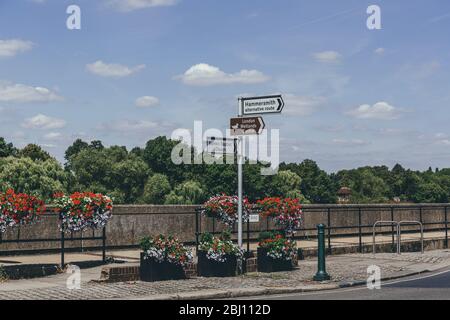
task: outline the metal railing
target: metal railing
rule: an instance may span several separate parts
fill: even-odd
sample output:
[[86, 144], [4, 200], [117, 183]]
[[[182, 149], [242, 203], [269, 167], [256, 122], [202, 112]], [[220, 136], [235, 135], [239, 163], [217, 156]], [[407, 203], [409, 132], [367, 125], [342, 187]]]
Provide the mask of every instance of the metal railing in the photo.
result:
[[401, 226], [404, 225], [418, 225], [420, 226], [421, 238], [421, 252], [423, 255], [424, 251], [424, 233], [423, 224], [419, 221], [401, 221], [399, 222], [398, 223], [397, 233], [398, 241], [398, 254], [402, 253], [401, 252], [401, 246], [400, 248], [401, 242]]
[[[444, 247], [448, 249], [448, 229], [449, 223], [448, 210], [450, 204], [402, 204], [396, 205], [386, 204], [364, 205], [348, 204], [350, 205], [304, 205], [303, 212], [314, 218], [314, 223], [311, 227], [302, 227], [298, 229], [294, 238], [297, 240], [308, 240], [314, 238], [315, 226], [318, 223], [326, 224], [327, 246], [328, 255], [332, 253], [332, 238], [337, 237], [357, 237], [357, 242], [358, 252], [363, 252], [366, 244], [363, 237], [373, 235], [373, 224], [365, 222], [371, 220], [371, 213], [378, 217], [380, 212], [387, 216], [389, 221], [401, 220], [405, 213], [417, 217], [417, 221], [421, 223], [424, 231], [438, 231], [443, 232], [444, 242]], [[201, 208], [198, 208], [195, 213], [195, 238], [194, 243], [198, 243], [199, 235], [203, 232], [209, 232], [213, 234], [220, 234], [219, 224], [212, 218], [203, 217], [200, 213]], [[257, 241], [257, 233], [264, 231], [274, 231], [278, 229], [272, 226], [268, 219], [261, 222], [262, 223], [251, 226], [253, 223], [246, 222], [246, 229], [244, 226], [244, 238], [248, 251], [251, 243]], [[356, 215], [356, 223], [350, 224], [338, 224], [335, 218], [344, 212], [346, 213], [351, 212]], [[393, 223], [390, 231], [381, 231], [380, 234], [392, 234], [391, 242], [393, 247], [397, 245], [396, 238], [396, 227]], [[316, 213], [322, 218], [319, 219], [313, 217]], [[203, 219], [210, 220], [210, 223], [203, 223]], [[237, 231], [234, 227], [232, 233], [236, 235]], [[402, 233], [413, 232], [410, 230], [406, 230]], [[431, 213], [435, 216], [431, 219], [430, 217]]]
[[[69, 249], [65, 246], [66, 242], [93, 240], [101, 240], [102, 242], [101, 248], [102, 252], [102, 262], [106, 262], [106, 227], [103, 227], [101, 236], [95, 236], [94, 230], [92, 232], [92, 236], [84, 237], [82, 235], [79, 237], [74, 236], [74, 232], [70, 234], [72, 235], [68, 237], [64, 231], [60, 231], [60, 238], [29, 238], [23, 239], [20, 235], [20, 225], [17, 229], [17, 235], [16, 239], [3, 239], [0, 232], [0, 244], [17, 243], [17, 244], [24, 243], [45, 243], [60, 242], [60, 266], [64, 268], [65, 262], [65, 256], [67, 251], [83, 251], [83, 247], [73, 247]], [[36, 250], [37, 252], [46, 250]], [[55, 224], [55, 228], [58, 226]]]
[[372, 253], [375, 254], [376, 252], [376, 227], [379, 226], [396, 226], [397, 242], [397, 254], [400, 254], [400, 250], [399, 233], [399, 223], [396, 221], [376, 221], [373, 226], [373, 230], [372, 245], [373, 248]]

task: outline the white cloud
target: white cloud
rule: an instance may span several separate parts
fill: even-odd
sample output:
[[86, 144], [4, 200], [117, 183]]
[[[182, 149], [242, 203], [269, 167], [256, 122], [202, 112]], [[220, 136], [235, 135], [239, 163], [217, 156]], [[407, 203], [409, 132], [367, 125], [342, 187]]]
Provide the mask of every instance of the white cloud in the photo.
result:
[[151, 96], [143, 96], [136, 99], [135, 104], [138, 107], [143, 107], [141, 108], [147, 107], [151, 107], [159, 105], [159, 99], [155, 97]]
[[15, 102], [19, 103], [38, 102], [48, 102], [62, 100], [62, 98], [55, 93], [48, 89], [43, 87], [34, 87], [21, 84], [0, 84], [0, 102]]
[[368, 145], [369, 143], [369, 142], [359, 139], [334, 139], [331, 141], [335, 144], [342, 146], [361, 146]]
[[144, 65], [140, 65], [133, 67], [129, 67], [124, 65], [116, 64], [107, 64], [100, 60], [99, 60], [91, 64], [87, 64], [86, 67], [88, 71], [96, 75], [104, 77], [111, 77], [115, 78], [126, 77], [138, 72], [146, 67]]
[[347, 113], [352, 116], [359, 119], [374, 119], [387, 120], [391, 120], [395, 119], [399, 117], [402, 110], [391, 105], [385, 102], [379, 102], [371, 106], [367, 104], [362, 105], [355, 109]]
[[327, 63], [335, 63], [339, 62], [341, 58], [341, 54], [335, 51], [326, 51], [322, 52], [314, 53], [313, 56], [317, 61]]
[[311, 114], [325, 103], [326, 99], [322, 97], [318, 97], [298, 96], [291, 94], [284, 94], [283, 97], [285, 104], [283, 111], [287, 114], [298, 115], [302, 116]]
[[44, 135], [44, 139], [49, 140], [58, 140], [62, 138], [62, 134], [58, 132], [50, 132]]
[[385, 49], [381, 47], [379, 49], [378, 47], [375, 51], [374, 50], [375, 54], [379, 55], [383, 55], [385, 53]]
[[0, 40], [0, 57], [12, 57], [18, 54], [19, 53], [25, 52], [31, 50], [33, 46], [33, 43], [29, 41], [26, 41], [18, 39], [11, 39], [9, 40]]
[[149, 130], [154, 129], [159, 127], [159, 123], [157, 122], [145, 120], [123, 120], [118, 122], [114, 123], [113, 128], [114, 126], [114, 130], [124, 132], [137, 132]]
[[108, 0], [108, 4], [114, 8], [119, 11], [127, 12], [146, 8], [164, 6], [171, 6], [177, 4], [179, 0]]
[[25, 119], [26, 120], [22, 123], [22, 127], [30, 129], [57, 129], [65, 127], [66, 123], [66, 120], [51, 117], [41, 114], [39, 114], [31, 118]]
[[200, 63], [191, 67], [182, 75], [176, 77], [186, 84], [191, 85], [203, 86], [229, 84], [250, 84], [261, 83], [266, 81], [270, 78], [257, 70], [242, 70], [236, 73], [229, 74], [224, 72], [217, 67], [209, 65], [204, 63]]

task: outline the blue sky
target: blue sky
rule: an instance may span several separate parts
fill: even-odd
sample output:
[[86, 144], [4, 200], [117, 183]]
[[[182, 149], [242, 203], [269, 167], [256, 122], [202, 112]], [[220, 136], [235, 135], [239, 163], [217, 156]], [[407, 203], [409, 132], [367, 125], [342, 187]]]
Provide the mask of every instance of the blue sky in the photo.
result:
[[[86, 140], [100, 139], [107, 145], [143, 146], [148, 139], [163, 134], [170, 135], [175, 128], [192, 128], [194, 120], [203, 120], [205, 128], [226, 129], [228, 118], [236, 115], [236, 96], [282, 93], [286, 103], [283, 114], [264, 117], [267, 127], [280, 129], [281, 144], [280, 159], [286, 161], [299, 161], [310, 157], [328, 171], [367, 165], [393, 165], [398, 162], [413, 169], [450, 166], [450, 40], [450, 3], [446, 0], [373, 1], [353, 0], [330, 1], [272, 0], [221, 1], [193, 0], [0, 0], [0, 135], [20, 147], [32, 142], [40, 144], [62, 161], [64, 150], [78, 137]], [[373, 3], [381, 7], [382, 30], [368, 30], [366, 8]], [[68, 30], [66, 9], [71, 3], [81, 7], [81, 30]]]

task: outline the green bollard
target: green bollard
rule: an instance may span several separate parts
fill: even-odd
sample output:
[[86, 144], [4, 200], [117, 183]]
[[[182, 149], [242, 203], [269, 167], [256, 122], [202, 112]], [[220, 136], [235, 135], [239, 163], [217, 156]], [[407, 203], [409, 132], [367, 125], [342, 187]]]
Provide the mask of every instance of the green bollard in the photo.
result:
[[319, 224], [318, 226], [317, 224], [318, 234], [318, 270], [314, 277], [313, 278], [314, 281], [321, 281], [330, 280], [330, 275], [326, 272], [325, 253], [325, 225], [323, 224]]

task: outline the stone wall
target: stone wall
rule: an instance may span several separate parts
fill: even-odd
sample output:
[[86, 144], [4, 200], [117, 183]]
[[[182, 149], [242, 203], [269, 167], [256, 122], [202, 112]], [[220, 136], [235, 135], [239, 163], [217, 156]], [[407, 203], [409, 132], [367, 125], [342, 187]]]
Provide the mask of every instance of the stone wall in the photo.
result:
[[[318, 223], [329, 224], [333, 227], [341, 227], [331, 231], [331, 235], [348, 235], [357, 234], [359, 230], [358, 225], [361, 220], [362, 233], [371, 233], [373, 222], [380, 220], [392, 220], [391, 215], [393, 211], [395, 221], [404, 220], [421, 220], [426, 223], [437, 223], [433, 225], [426, 225], [425, 230], [440, 229], [445, 228], [445, 207], [450, 207], [450, 204], [434, 204], [416, 205], [304, 205], [304, 231], [299, 231], [298, 236], [312, 236], [316, 234], [315, 228]], [[138, 245], [139, 241], [143, 236], [160, 233], [177, 235], [184, 242], [194, 242], [196, 229], [195, 212], [196, 206], [168, 206], [146, 205], [118, 205], [114, 207], [113, 216], [107, 227], [107, 247], [128, 247]], [[24, 239], [54, 239], [54, 242], [0, 243], [0, 254], [5, 254], [9, 251], [56, 250], [60, 248], [60, 235], [57, 216], [49, 213], [45, 215], [39, 223], [10, 230], [1, 235], [3, 240]], [[84, 240], [82, 241], [66, 241], [66, 248], [91, 248], [101, 246], [101, 240]], [[250, 223], [250, 238], [256, 238], [260, 230], [273, 229], [273, 224], [263, 219], [258, 223]], [[199, 225], [202, 231], [214, 231], [219, 232], [222, 228], [216, 221], [202, 217]], [[101, 231], [90, 231], [74, 234], [73, 237], [101, 236]], [[382, 227], [379, 231], [390, 231], [391, 227]], [[417, 229], [417, 226], [405, 226], [404, 229]], [[248, 225], [244, 224], [244, 233]], [[68, 234], [67, 240], [72, 236]]]

